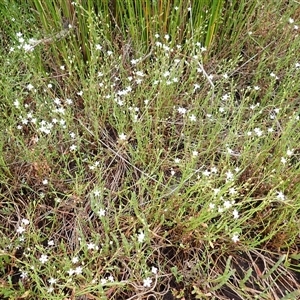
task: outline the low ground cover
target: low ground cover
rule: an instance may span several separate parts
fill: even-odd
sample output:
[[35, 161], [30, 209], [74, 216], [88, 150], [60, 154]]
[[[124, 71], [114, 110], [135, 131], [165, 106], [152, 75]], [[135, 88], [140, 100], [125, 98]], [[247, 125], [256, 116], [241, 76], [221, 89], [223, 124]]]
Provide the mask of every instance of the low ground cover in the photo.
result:
[[0, 295], [5, 299], [295, 299], [299, 296], [299, 200], [300, 82], [299, 25], [300, 9], [298, 1], [234, 2], [213, 1], [213, 4], [183, 1], [141, 1], [141, 6], [130, 6], [130, 2], [106, 1], [68, 1], [60, 8], [57, 1], [14, 1], [8, 5], [5, 1], [0, 7], [1, 17], [1, 88], [0, 257]]

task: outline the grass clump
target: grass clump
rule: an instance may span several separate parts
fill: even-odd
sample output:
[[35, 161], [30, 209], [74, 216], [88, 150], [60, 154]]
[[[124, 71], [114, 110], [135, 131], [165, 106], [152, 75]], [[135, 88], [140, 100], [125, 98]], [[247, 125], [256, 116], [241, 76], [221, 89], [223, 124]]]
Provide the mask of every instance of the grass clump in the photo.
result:
[[299, 106], [299, 82], [300, 62], [297, 18], [300, 12], [296, 2], [290, 4], [268, 1], [263, 4], [258, 3], [214, 1], [210, 2], [166, 1], [156, 2], [102, 1], [52, 3], [32, 0], [25, 4], [15, 1], [11, 7], [5, 2], [0, 6], [2, 18], [1, 33], [3, 46], [0, 51], [2, 100], [1, 105], [1, 168], [0, 177], [1, 213], [0, 294], [4, 299], [252, 299], [296, 299], [299, 295]]

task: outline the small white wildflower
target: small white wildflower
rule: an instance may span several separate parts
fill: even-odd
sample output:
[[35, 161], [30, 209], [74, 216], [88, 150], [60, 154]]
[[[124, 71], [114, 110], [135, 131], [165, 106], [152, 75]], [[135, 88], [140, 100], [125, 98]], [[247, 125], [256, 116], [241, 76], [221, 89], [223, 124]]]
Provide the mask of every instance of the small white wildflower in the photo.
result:
[[138, 242], [141, 243], [143, 242], [145, 238], [145, 234], [141, 231], [138, 235]]
[[43, 254], [42, 256], [41, 254], [41, 258], [40, 256], [39, 261], [43, 264], [47, 262], [48, 260], [48, 256]]
[[211, 169], [211, 172], [215, 174], [219, 171], [217, 169], [214, 165]]
[[93, 243], [88, 243], [87, 245], [87, 249], [90, 250], [91, 250], [95, 249], [96, 245]]
[[239, 217], [239, 213], [235, 208], [233, 211], [233, 215], [234, 219], [238, 219]]
[[279, 191], [278, 193], [277, 191], [277, 199], [280, 200], [284, 201], [286, 198], [283, 192]]
[[96, 44], [95, 47], [96, 50], [102, 50], [102, 46], [100, 44]]
[[281, 162], [282, 164], [286, 164], [287, 163], [287, 159], [285, 157], [281, 157]]
[[260, 91], [260, 87], [258, 86], [254, 86], [254, 90], [258, 91], [259, 89]]
[[34, 86], [31, 84], [29, 84], [25, 87], [30, 91], [34, 89]]
[[71, 259], [71, 260], [73, 264], [75, 264], [79, 262], [79, 258], [76, 256]]
[[167, 33], [164, 37], [167, 41], [171, 38], [170, 37]]
[[288, 22], [291, 24], [295, 23], [294, 22], [294, 19], [293, 18], [289, 18]]
[[261, 135], [262, 137], [263, 131], [262, 130], [258, 128], [254, 128], [254, 133], [255, 131], [256, 135], [260, 137]]
[[239, 240], [239, 235], [236, 233], [234, 233], [232, 237], [232, 241], [235, 243], [237, 243]]
[[210, 203], [209, 205], [209, 209], [212, 210], [215, 208], [215, 204], [214, 203]]
[[45, 179], [41, 182], [45, 185], [49, 184], [48, 183], [48, 180], [46, 179]]
[[222, 107], [220, 107], [219, 110], [220, 113], [224, 113], [225, 111], [226, 110]]
[[28, 277], [28, 273], [24, 271], [23, 271], [20, 276], [22, 279], [26, 279]]
[[54, 246], [54, 241], [53, 240], [49, 240], [47, 244], [49, 245], [47, 246]]
[[176, 164], [180, 163], [181, 160], [179, 158], [175, 158], [174, 161]]
[[213, 188], [214, 194], [215, 195], [216, 195], [220, 192], [220, 188], [215, 188], [214, 190]]
[[57, 281], [58, 280], [51, 277], [52, 278], [48, 279], [49, 284], [52, 285], [56, 283]]
[[232, 180], [233, 178], [233, 174], [230, 170], [225, 173], [226, 175], [227, 180]]
[[73, 100], [69, 98], [67, 98], [66, 101], [67, 104], [70, 105], [73, 103]]
[[197, 152], [199, 151], [194, 150], [193, 152], [192, 150], [192, 155], [193, 157], [197, 157], [199, 153]]
[[233, 195], [237, 194], [237, 192], [235, 188], [234, 187], [230, 187], [232, 188], [229, 188], [229, 194]]
[[17, 233], [22, 234], [24, 231], [25, 233], [25, 228], [21, 226], [19, 226], [16, 231]]
[[77, 266], [79, 267], [76, 267], [74, 272], [77, 276], [78, 275], [82, 274], [83, 268], [81, 266]]
[[114, 278], [111, 274], [108, 278], [108, 279], [110, 282], [114, 282]]
[[69, 149], [71, 150], [69, 151], [75, 151], [77, 148], [77, 146], [73, 144], [72, 144]]
[[185, 108], [181, 107], [180, 107], [177, 109], [180, 114], [185, 114], [187, 111]]
[[230, 201], [226, 200], [223, 205], [225, 205], [223, 206], [227, 209], [231, 207], [232, 206]]
[[227, 93], [223, 95], [222, 98], [223, 101], [228, 101], [226, 100], [230, 99], [230, 95]]
[[93, 192], [96, 197], [100, 196], [101, 192], [98, 188], [97, 190], [96, 190]]
[[28, 225], [30, 222], [28, 219], [24, 218], [20, 221], [25, 225]]
[[189, 116], [190, 121], [195, 122], [197, 119], [195, 115], [193, 114]]
[[151, 287], [152, 279], [149, 277], [147, 277], [147, 278], [143, 280], [143, 286], [146, 287]]
[[136, 74], [138, 76], [143, 77], [146, 75], [141, 71], [137, 71]]
[[102, 285], [105, 285], [107, 283], [107, 279], [103, 278], [100, 280], [100, 281]]
[[288, 149], [286, 153], [288, 155], [286, 156], [290, 156], [289, 157], [293, 155], [293, 151], [295, 150], [291, 149], [293, 150]]
[[157, 274], [158, 269], [156, 267], [152, 266], [151, 271], [153, 274]]
[[209, 177], [211, 173], [210, 172], [209, 170], [206, 170], [201, 173], [204, 175], [204, 176]]
[[63, 65], [61, 65], [60, 68], [61, 70], [65, 70], [65, 66]]
[[124, 141], [128, 138], [127, 137], [124, 133], [120, 133], [122, 134], [119, 134], [119, 140]]
[[67, 272], [69, 276], [72, 276], [75, 272], [75, 270], [71, 268], [67, 271]]
[[98, 216], [100, 217], [104, 217], [106, 212], [105, 209], [100, 209], [98, 212]]

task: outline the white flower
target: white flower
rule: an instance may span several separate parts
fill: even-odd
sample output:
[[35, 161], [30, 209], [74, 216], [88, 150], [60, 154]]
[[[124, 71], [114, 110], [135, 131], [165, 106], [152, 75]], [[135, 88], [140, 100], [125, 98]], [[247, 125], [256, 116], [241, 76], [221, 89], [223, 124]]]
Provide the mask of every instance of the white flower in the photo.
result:
[[25, 233], [25, 228], [21, 226], [19, 226], [16, 231], [17, 233], [22, 234], [24, 231]]
[[70, 151], [75, 151], [77, 147], [77, 146], [73, 144], [73, 145], [70, 146]]
[[195, 122], [197, 119], [195, 115], [193, 114], [189, 116], [190, 121]]
[[231, 96], [227, 93], [228, 94], [224, 94], [222, 97], [222, 100], [225, 101], [229, 99], [230, 97]]
[[192, 156], [194, 157], [198, 156], [199, 152], [198, 154], [198, 151], [194, 150], [193, 152], [192, 150]]
[[239, 213], [236, 209], [233, 211], [233, 215], [234, 219], [238, 219], [239, 217]]
[[54, 246], [54, 241], [53, 240], [49, 240], [48, 242], [48, 246]]
[[185, 114], [187, 111], [185, 108], [181, 107], [180, 108], [179, 106], [178, 111], [180, 114]]
[[230, 201], [226, 200], [223, 205], [225, 205], [223, 206], [227, 209], [231, 207], [232, 206]]
[[42, 264], [46, 263], [48, 260], [48, 256], [43, 254], [42, 256], [41, 254], [41, 257], [39, 259]]
[[100, 209], [98, 212], [98, 216], [100, 217], [104, 217], [106, 212], [105, 209]]
[[20, 221], [25, 225], [28, 225], [30, 222], [28, 219], [24, 218]]
[[158, 269], [156, 267], [152, 266], [151, 271], [153, 274], [157, 274]]
[[141, 243], [143, 242], [145, 238], [145, 234], [141, 231], [138, 235], [138, 242]]
[[211, 172], [216, 174], [218, 170], [217, 169], [216, 167], [212, 167], [211, 170]]
[[151, 287], [152, 279], [149, 277], [147, 277], [147, 278], [143, 280], [143, 286], [146, 287]]
[[58, 280], [51, 277], [48, 281], [50, 285], [52, 285], [56, 283], [57, 281]]
[[293, 18], [289, 18], [289, 23], [292, 24], [294, 23], [294, 19]]
[[209, 170], [206, 170], [202, 172], [203, 175], [207, 177], [211, 175], [209, 174], [211, 174]]
[[78, 263], [79, 259], [76, 255], [75, 258], [74, 256], [71, 260], [73, 264], [74, 264]]
[[30, 91], [35, 87], [31, 84], [28, 84], [26, 88]]
[[124, 133], [120, 133], [122, 134], [119, 134], [119, 138], [121, 141], [125, 141], [127, 138], [127, 137]]
[[92, 250], [95, 249], [96, 245], [93, 243], [88, 243], [87, 246], [88, 250]]
[[282, 164], [286, 164], [287, 160], [286, 158], [282, 157], [281, 158], [281, 162]]
[[46, 179], [45, 179], [41, 182], [45, 185], [49, 184], [48, 183], [48, 180]]
[[232, 241], [235, 243], [237, 243], [239, 240], [239, 235], [236, 233], [234, 233], [232, 237]]
[[75, 270], [71, 268], [67, 271], [67, 272], [69, 276], [72, 276], [75, 272]]
[[262, 137], [263, 131], [261, 129], [257, 128], [255, 128], [254, 131], [256, 134], [256, 135], [260, 137], [261, 135]]
[[279, 191], [278, 193], [277, 191], [277, 199], [280, 200], [284, 201], [286, 197], [285, 196], [283, 192]]
[[83, 267], [80, 266], [76, 267], [76, 268], [74, 272], [77, 276], [78, 275], [82, 274], [82, 268]]
[[225, 173], [226, 175], [227, 180], [232, 180], [233, 178], [233, 174], [230, 170]]

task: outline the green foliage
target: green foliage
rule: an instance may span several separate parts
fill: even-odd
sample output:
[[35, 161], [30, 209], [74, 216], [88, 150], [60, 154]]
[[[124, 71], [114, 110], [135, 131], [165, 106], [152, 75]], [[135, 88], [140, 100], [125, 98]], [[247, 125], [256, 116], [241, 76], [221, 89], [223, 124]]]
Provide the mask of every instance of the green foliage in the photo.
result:
[[299, 242], [299, 104], [299, 45], [295, 3], [284, 4], [273, 1], [187, 1], [183, 0], [139, 1], [83, 1], [17, 0], [0, 2], [1, 23], [0, 76], [1, 101], [0, 106], [0, 220], [0, 291], [6, 298], [65, 299], [69, 298], [108, 299], [161, 298], [165, 292], [178, 298], [219, 299], [239, 295], [244, 299], [292, 298], [299, 286], [294, 272], [299, 272], [297, 249]]

